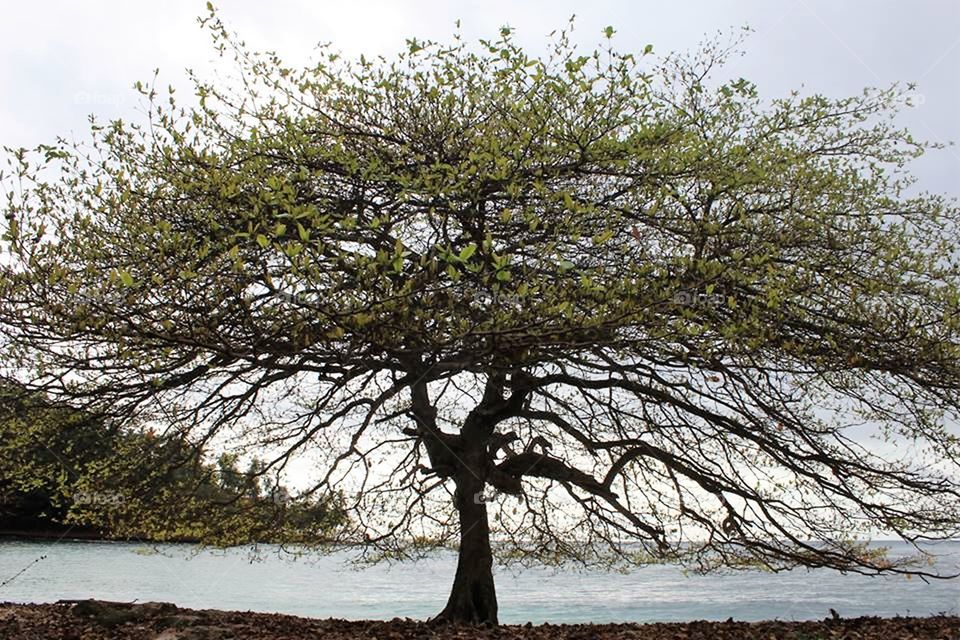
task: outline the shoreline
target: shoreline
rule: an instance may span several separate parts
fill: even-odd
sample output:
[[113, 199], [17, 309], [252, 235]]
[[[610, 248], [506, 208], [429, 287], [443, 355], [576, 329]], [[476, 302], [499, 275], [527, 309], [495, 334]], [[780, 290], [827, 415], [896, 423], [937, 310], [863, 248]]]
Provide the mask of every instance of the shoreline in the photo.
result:
[[103, 541], [108, 542], [112, 540], [97, 532], [80, 530], [73, 530], [68, 527], [63, 530], [49, 529], [38, 530], [24, 529], [8, 529], [0, 530], [0, 541], [10, 540], [25, 541], [47, 541], [52, 539], [56, 541], [72, 541], [76, 540], [91, 541]]
[[[32, 542], [75, 542], [79, 541], [112, 543], [112, 542], [135, 543], [158, 545], [190, 545], [203, 546], [203, 542], [199, 539], [189, 538], [182, 538], [158, 540], [144, 537], [129, 537], [107, 536], [95, 531], [82, 530], [74, 528], [68, 528], [64, 530], [49, 529], [41, 530], [17, 529], [6, 529], [0, 530], [0, 543], [7, 541]], [[279, 545], [283, 543], [268, 540], [260, 541], [224, 547], [211, 546], [211, 548], [242, 548], [254, 545]], [[314, 543], [321, 546], [335, 544], [329, 541], [320, 540]]]
[[432, 625], [424, 621], [396, 618], [390, 621], [305, 618], [282, 614], [232, 611], [185, 609], [166, 603], [133, 604], [83, 600], [48, 604], [0, 603], [0, 639], [62, 638], [68, 640], [212, 640], [232, 638], [248, 640], [371, 640], [375, 638], [397, 640], [434, 640], [483, 638], [494, 640], [591, 640], [673, 640], [679, 638], [694, 640], [826, 640], [832, 638], [855, 638], [859, 640], [960, 640], [960, 617], [956, 616], [828, 618], [820, 621], [781, 621], [743, 622], [730, 619], [724, 622], [698, 620], [681, 623], [607, 623], [502, 625], [495, 628], [452, 625]]

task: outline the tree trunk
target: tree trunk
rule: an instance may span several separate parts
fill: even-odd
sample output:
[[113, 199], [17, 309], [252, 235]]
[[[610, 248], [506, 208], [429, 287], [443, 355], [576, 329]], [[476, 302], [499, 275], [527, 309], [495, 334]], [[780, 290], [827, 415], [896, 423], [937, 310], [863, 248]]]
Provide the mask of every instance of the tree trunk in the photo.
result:
[[473, 624], [487, 624], [496, 626], [498, 622], [498, 609], [492, 570], [493, 561], [490, 543], [487, 510], [482, 493], [485, 483], [468, 473], [468, 477], [458, 478], [455, 502], [459, 513], [460, 529], [460, 543], [457, 569], [450, 596], [445, 608], [433, 621]]

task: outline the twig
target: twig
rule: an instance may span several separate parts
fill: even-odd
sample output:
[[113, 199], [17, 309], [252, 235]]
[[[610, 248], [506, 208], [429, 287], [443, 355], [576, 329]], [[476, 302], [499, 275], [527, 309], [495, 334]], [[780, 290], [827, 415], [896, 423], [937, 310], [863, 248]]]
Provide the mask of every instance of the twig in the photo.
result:
[[1, 583], [0, 584], [0, 589], [11, 583], [17, 578], [31, 568], [35, 564], [42, 560], [46, 559], [47, 555], [41, 555], [11, 577]]

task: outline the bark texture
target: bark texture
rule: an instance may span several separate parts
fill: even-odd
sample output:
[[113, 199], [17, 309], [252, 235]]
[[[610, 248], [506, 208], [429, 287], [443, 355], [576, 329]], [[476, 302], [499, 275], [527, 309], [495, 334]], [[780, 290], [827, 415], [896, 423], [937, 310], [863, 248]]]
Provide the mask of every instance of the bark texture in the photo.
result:
[[433, 620], [443, 622], [498, 625], [498, 607], [492, 568], [493, 560], [490, 542], [488, 516], [483, 494], [484, 484], [481, 475], [465, 467], [458, 478], [455, 500], [459, 515], [460, 531], [460, 542], [457, 569], [450, 596], [444, 610]]

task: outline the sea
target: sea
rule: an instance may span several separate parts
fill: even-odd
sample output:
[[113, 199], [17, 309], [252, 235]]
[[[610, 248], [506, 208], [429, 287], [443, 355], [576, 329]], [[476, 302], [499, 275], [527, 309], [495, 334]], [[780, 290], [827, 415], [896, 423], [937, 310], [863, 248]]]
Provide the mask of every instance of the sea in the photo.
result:
[[[359, 567], [348, 552], [295, 557], [271, 545], [223, 550], [201, 549], [192, 545], [91, 541], [9, 541], [0, 541], [0, 602], [42, 603], [89, 598], [129, 602], [168, 601], [182, 607], [283, 613], [318, 618], [371, 619], [428, 618], [443, 609], [454, 574], [457, 557], [444, 551], [417, 561]], [[585, 623], [711, 620], [816, 620], [832, 616], [831, 609], [842, 617], [960, 615], [960, 578], [928, 580], [898, 576], [881, 577], [802, 569], [778, 573], [754, 571], [701, 575], [668, 565], [647, 565], [625, 573], [569, 568], [496, 569], [496, 586], [502, 623]], [[934, 569], [941, 573], [960, 573], [960, 542], [941, 542], [934, 548], [938, 556]], [[902, 543], [884, 543], [894, 556], [908, 552]]]

